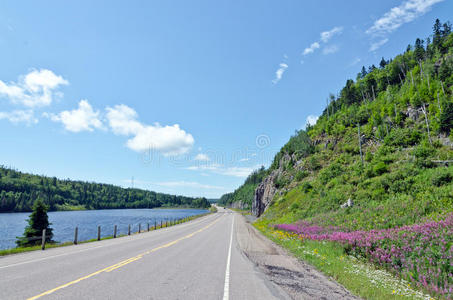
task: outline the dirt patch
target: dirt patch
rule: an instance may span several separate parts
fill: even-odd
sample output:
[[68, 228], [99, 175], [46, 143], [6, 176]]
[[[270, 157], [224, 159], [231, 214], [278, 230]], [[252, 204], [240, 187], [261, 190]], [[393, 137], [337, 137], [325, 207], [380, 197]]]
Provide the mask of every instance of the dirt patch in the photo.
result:
[[236, 215], [236, 236], [240, 249], [256, 266], [260, 270], [266, 275], [269, 280], [280, 287], [293, 299], [361, 299], [353, 295], [340, 284], [330, 279], [318, 271], [313, 267], [295, 258], [285, 250], [265, 237], [252, 226], [248, 224], [243, 216]]

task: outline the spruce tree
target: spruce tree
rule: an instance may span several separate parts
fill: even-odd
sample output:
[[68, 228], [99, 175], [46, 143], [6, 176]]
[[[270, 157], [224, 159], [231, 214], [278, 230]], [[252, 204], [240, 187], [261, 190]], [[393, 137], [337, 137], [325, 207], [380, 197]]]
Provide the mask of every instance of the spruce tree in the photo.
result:
[[32, 213], [30, 215], [28, 221], [29, 225], [25, 228], [23, 237], [17, 237], [16, 243], [18, 247], [31, 246], [36, 245], [41, 243], [42, 231], [46, 228], [46, 242], [52, 242], [53, 233], [52, 232], [52, 228], [50, 228], [51, 223], [49, 223], [48, 218], [47, 212], [48, 208], [40, 198], [34, 204]]

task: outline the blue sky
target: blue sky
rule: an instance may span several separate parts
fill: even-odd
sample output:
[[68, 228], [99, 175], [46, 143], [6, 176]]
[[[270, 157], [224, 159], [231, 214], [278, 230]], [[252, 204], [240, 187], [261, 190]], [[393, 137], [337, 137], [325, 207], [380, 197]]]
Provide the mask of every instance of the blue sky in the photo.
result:
[[362, 65], [378, 64], [381, 57], [390, 58], [401, 52], [418, 37], [427, 38], [436, 18], [447, 21], [453, 10], [453, 2], [440, 0], [367, 1], [224, 1], [213, 1], [46, 1], [1, 1], [0, 8], [0, 126], [1, 133], [0, 163], [26, 172], [73, 179], [110, 183], [128, 187], [134, 177], [134, 186], [167, 193], [214, 198], [237, 188], [251, 171], [261, 165], [269, 165], [275, 153], [297, 129], [304, 128], [307, 121], [314, 122], [323, 109], [329, 92], [337, 93], [348, 78], [355, 78]]

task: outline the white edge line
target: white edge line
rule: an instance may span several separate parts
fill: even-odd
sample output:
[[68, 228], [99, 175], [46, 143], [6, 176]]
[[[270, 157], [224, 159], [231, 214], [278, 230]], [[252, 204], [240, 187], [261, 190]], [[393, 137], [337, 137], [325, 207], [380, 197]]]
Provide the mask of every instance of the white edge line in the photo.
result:
[[233, 215], [233, 219], [231, 229], [230, 242], [227, 260], [227, 262], [225, 274], [225, 278], [224, 291], [223, 300], [228, 300], [229, 298], [230, 275], [230, 268], [231, 256], [232, 246], [234, 226], [234, 213]]

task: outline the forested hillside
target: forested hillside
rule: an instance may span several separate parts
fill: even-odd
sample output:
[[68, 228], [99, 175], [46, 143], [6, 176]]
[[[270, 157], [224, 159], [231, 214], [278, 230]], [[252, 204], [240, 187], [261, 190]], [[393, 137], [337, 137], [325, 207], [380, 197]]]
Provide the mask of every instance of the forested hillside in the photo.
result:
[[183, 207], [206, 208], [211, 207], [206, 198], [194, 198], [158, 193], [150, 191], [133, 188], [122, 188], [114, 185], [84, 182], [83, 181], [61, 180], [54, 177], [48, 177], [28, 174], [4, 167], [0, 167], [0, 212], [20, 212], [31, 211], [34, 202], [40, 198], [49, 206], [50, 210], [93, 209], [141, 208], [170, 207], [183, 206]]
[[253, 198], [254, 192], [257, 186], [263, 179], [267, 174], [267, 172], [264, 167], [259, 168], [261, 169], [256, 170], [249, 175], [245, 181], [243, 185], [242, 185], [237, 189], [234, 192], [225, 194], [219, 199], [218, 204], [225, 206], [230, 206], [234, 203], [237, 203], [238, 208], [246, 209], [250, 209], [252, 205]]
[[[222, 197], [228, 203], [251, 201], [254, 215], [264, 214], [256, 226], [269, 233], [276, 228], [296, 232], [302, 240], [325, 241], [321, 243], [295, 245], [295, 249], [305, 249], [301, 257], [334, 274], [339, 271], [328, 267], [325, 261], [315, 258], [321, 249], [326, 257], [337, 255], [354, 255], [360, 259], [364, 258], [407, 280], [425, 291], [448, 298], [453, 289], [453, 270], [450, 265], [453, 248], [453, 98], [453, 36], [450, 23], [442, 23], [436, 19], [432, 35], [425, 40], [418, 39], [401, 54], [391, 59], [382, 59], [378, 66], [363, 67], [355, 79], [349, 79], [337, 96], [331, 95], [327, 106], [314, 126], [307, 126], [306, 131], [298, 131], [280, 151], [269, 168], [258, 172], [265, 175], [261, 181], [252, 185], [246, 181], [235, 193]], [[273, 234], [280, 239], [285, 239], [286, 234]], [[326, 242], [340, 245], [340, 250]]]

